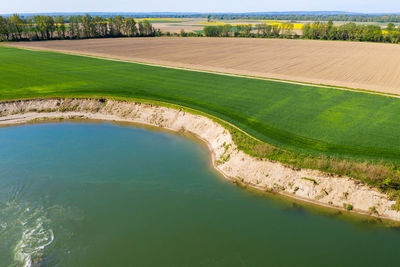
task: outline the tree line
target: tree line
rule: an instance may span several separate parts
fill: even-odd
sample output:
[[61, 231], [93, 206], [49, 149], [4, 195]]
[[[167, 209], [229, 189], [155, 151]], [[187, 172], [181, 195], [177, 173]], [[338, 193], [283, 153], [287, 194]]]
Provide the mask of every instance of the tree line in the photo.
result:
[[150, 36], [154, 36], [161, 35], [160, 30], [156, 30], [149, 21], [145, 20], [137, 22], [132, 18], [119, 16], [105, 18], [98, 16], [91, 17], [90, 15], [65, 17], [61, 16], [45, 16], [39, 15], [28, 18], [23, 18], [16, 14], [9, 17], [4, 17], [0, 16], [0, 40], [5, 41], [47, 40], [56, 39], [71, 39], [94, 38], [119, 37]]
[[396, 27], [393, 23], [389, 23], [384, 31], [379, 25], [363, 25], [352, 22], [342, 24], [338, 26], [334, 25], [332, 21], [326, 23], [318, 21], [317, 22], [305, 24], [302, 29], [302, 37], [293, 31], [294, 25], [291, 23], [282, 23], [278, 25], [269, 24], [265, 23], [253, 25], [252, 24], [233, 26], [228, 24], [217, 26], [206, 26], [203, 31], [205, 36], [210, 37], [242, 37], [265, 38], [287, 38], [294, 39], [301, 38], [306, 39], [329, 40], [337, 40], [360, 41], [377, 42], [400, 43], [400, 26]]
[[293, 30], [294, 26], [292, 23], [282, 23], [278, 25], [272, 25], [265, 23], [257, 24], [253, 26], [252, 24], [231, 26], [233, 25], [228, 24], [217, 26], [208, 26], [204, 27], [203, 31], [205, 36], [210, 37], [246, 37], [277, 38], [300, 38]]
[[[250, 20], [254, 19], [259, 20], [276, 20], [280, 21], [284, 20], [289, 21], [323, 21], [328, 22], [328, 20], [350, 22], [372, 22], [379, 23], [400, 22], [400, 14], [399, 12], [391, 14], [361, 14], [353, 13], [341, 14], [337, 12], [309, 12], [305, 11], [303, 12], [279, 12], [276, 14], [269, 12], [232, 13], [167, 13], [169, 14], [161, 13], [126, 13], [123, 15], [147, 18], [157, 17], [160, 18], [209, 18], [212, 20], [238, 20], [245, 19]], [[106, 16], [110, 16], [108, 13]]]
[[303, 38], [308, 39], [331, 40], [338, 40], [361, 41], [377, 42], [400, 43], [400, 27], [396, 27], [393, 23], [389, 23], [384, 32], [379, 25], [363, 25], [357, 24], [352, 22], [343, 24], [338, 26], [333, 25], [332, 21], [325, 23], [316, 21], [318, 22], [304, 24], [303, 30]]
[[400, 22], [400, 15], [396, 14], [390, 15], [369, 15], [337, 14], [290, 14], [284, 15], [280, 14], [274, 15], [265, 15], [261, 14], [257, 15], [251, 14], [220, 14], [216, 15], [201, 16], [204, 17], [209, 17], [214, 20], [236, 20], [245, 19], [249, 20], [253, 19], [262, 20], [276, 20], [299, 21], [327, 21], [331, 20], [335, 21], [356, 22], [372, 22], [379, 23]]

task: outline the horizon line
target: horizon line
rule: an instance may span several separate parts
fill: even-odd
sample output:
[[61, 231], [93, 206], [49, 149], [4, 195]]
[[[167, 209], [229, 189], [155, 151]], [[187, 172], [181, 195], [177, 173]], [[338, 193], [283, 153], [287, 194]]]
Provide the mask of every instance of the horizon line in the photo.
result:
[[[373, 15], [377, 16], [382, 15], [400, 15], [400, 11], [396, 12], [364, 12], [352, 11], [326, 10], [304, 11], [259, 11], [237, 12], [225, 12], [221, 11], [213, 12], [183, 11], [118, 11], [66, 11], [44, 12], [22, 12], [0, 13], [0, 15], [11, 15], [15, 14], [22, 15], [32, 15], [39, 14], [43, 15], [60, 14], [139, 14], [143, 15], [150, 14], [165, 14], [194, 15], [211, 15], [234, 14], [238, 15], [255, 14], [264, 15], [270, 14], [275, 15], [282, 14], [299, 15], [303, 14], [307, 15], [315, 13], [316, 16], [317, 14], [322, 15]], [[323, 14], [325, 13], [331, 13], [329, 14]]]

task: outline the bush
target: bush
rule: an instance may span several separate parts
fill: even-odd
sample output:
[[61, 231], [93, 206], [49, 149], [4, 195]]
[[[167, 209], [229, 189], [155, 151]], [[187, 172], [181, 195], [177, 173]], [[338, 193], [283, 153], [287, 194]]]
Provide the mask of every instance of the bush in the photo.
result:
[[353, 205], [345, 203], [343, 203], [343, 207], [347, 210], [349, 211], [353, 210]]

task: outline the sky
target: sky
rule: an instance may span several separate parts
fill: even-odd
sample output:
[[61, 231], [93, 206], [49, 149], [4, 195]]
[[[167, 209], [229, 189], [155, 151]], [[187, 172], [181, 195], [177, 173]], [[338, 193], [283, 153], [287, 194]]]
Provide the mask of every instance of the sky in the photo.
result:
[[393, 13], [400, 13], [400, 0], [298, 0], [194, 0], [147, 0], [145, 1], [133, 0], [35, 0], [0, 0], [0, 14], [19, 13], [40, 13], [63, 12], [261, 12], [284, 11], [344, 11], [370, 13], [388, 12]]

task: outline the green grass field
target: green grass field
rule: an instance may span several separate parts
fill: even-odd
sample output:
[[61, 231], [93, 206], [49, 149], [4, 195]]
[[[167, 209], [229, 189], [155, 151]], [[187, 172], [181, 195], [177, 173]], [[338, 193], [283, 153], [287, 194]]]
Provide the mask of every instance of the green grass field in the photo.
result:
[[136, 98], [164, 101], [189, 107], [211, 114], [232, 123], [261, 140], [278, 147], [291, 151], [319, 155], [335, 156], [348, 159], [400, 162], [400, 99], [361, 93], [268, 81], [157, 67], [48, 52], [30, 51], [4, 47], [0, 47], [0, 100], [23, 98], [52, 97], [86, 97], [90, 96]]

